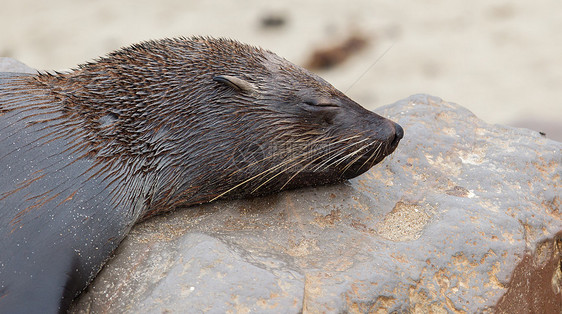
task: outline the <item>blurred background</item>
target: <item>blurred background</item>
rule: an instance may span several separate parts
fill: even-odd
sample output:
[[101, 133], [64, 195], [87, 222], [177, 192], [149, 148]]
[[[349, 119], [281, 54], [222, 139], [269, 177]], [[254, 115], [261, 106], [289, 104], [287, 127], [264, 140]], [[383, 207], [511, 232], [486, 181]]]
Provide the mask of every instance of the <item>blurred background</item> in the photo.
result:
[[370, 109], [389, 104], [415, 93], [426, 93], [463, 105], [487, 122], [526, 127], [547, 133], [547, 137], [562, 141], [562, 1], [488, 0], [464, 1], [460, 0], [388, 1], [374, 0], [330, 1], [188, 0], [131, 1], [99, 0], [1, 0], [0, 5], [0, 56], [15, 58], [31, 67], [44, 70], [62, 70], [71, 68], [123, 46], [144, 40], [180, 36], [203, 35], [232, 38], [269, 49], [295, 63], [312, 69], [356, 101]]

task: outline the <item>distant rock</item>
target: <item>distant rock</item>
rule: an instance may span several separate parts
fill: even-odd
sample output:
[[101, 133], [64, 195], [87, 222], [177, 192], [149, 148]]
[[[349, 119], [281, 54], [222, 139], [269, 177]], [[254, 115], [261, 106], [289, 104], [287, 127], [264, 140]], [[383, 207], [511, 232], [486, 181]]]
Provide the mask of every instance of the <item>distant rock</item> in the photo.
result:
[[558, 141], [562, 141], [562, 123], [554, 118], [549, 120], [545, 119], [539, 119], [531, 117], [526, 117], [515, 121], [509, 124], [515, 127], [526, 128], [541, 132], [543, 136]]
[[37, 70], [31, 68], [19, 61], [12, 58], [6, 57], [0, 57], [0, 72], [10, 72], [27, 73], [36, 74]]
[[562, 247], [562, 145], [530, 130], [487, 124], [462, 107], [428, 95], [416, 95], [376, 111], [404, 126], [405, 135], [396, 152], [364, 175], [341, 185], [285, 192], [266, 198], [216, 203], [184, 209], [149, 220], [136, 226], [89, 288], [73, 305], [73, 313], [125, 313], [240, 312], [244, 313], [351, 312], [514, 312], [561, 313], [562, 281], [561, 251]]

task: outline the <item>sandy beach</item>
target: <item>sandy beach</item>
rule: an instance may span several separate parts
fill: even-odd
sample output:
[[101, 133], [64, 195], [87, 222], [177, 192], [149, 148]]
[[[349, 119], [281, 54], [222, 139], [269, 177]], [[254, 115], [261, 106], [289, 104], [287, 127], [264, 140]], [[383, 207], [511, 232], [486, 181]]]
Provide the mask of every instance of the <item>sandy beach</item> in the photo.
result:
[[[269, 49], [297, 64], [305, 64], [314, 50], [332, 45], [358, 33], [367, 39], [368, 45], [338, 66], [318, 73], [359, 103], [370, 109], [391, 103], [415, 93], [427, 93], [463, 105], [487, 122], [523, 126], [546, 132], [547, 136], [562, 141], [562, 39], [559, 32], [562, 27], [562, 2], [553, 0], [537, 2], [521, 1], [446, 1], [442, 0], [420, 1], [297, 1], [269, 2], [253, 0], [229, 1], [186, 1], [172, 0], [158, 1], [58, 0], [54, 1], [4, 0], [1, 5], [0, 56], [15, 58], [36, 69], [59, 70], [71, 68], [125, 45], [144, 40], [180, 36], [203, 35], [228, 37]], [[267, 17], [277, 19], [278, 23], [268, 23]]]

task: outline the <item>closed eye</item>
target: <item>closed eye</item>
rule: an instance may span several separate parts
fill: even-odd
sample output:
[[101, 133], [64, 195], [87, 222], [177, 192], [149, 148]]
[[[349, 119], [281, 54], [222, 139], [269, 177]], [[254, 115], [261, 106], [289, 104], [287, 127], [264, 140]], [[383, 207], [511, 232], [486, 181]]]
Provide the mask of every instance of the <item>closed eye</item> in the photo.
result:
[[331, 103], [320, 103], [306, 102], [304, 103], [310, 106], [326, 108], [338, 108], [339, 106], [335, 104]]

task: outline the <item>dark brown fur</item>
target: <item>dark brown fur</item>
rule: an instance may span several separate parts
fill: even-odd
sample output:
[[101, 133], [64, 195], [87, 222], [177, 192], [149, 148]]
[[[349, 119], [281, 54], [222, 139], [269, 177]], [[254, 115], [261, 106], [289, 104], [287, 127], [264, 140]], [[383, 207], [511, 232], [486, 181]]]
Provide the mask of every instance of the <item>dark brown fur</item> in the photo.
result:
[[[402, 129], [396, 124], [364, 109], [317, 76], [267, 51], [230, 40], [195, 37], [144, 42], [112, 53], [94, 62], [82, 65], [70, 73], [12, 76], [0, 82], [0, 165], [4, 166], [20, 162], [27, 155], [34, 166], [8, 173], [0, 182], [1, 235], [9, 240], [0, 245], [1, 251], [16, 255], [0, 271], [9, 272], [15, 267], [22, 267], [18, 276], [40, 278], [38, 271], [67, 290], [50, 303], [64, 307], [73, 296], [87, 285], [132, 225], [139, 220], [164, 211], [223, 198], [247, 197], [278, 192], [285, 189], [334, 183], [360, 175], [393, 151], [402, 136]], [[34, 224], [46, 219], [47, 212], [53, 215], [54, 227], [43, 233], [54, 234], [26, 248], [39, 252], [33, 256], [40, 263], [53, 258], [41, 247], [58, 247], [62, 254], [54, 262], [61, 266], [45, 274], [18, 256], [27, 252], [20, 245], [33, 234]], [[17, 303], [31, 287], [13, 277], [1, 278], [0, 305]], [[78, 231], [65, 239], [55, 236], [68, 228], [67, 224]], [[94, 217], [102, 217], [112, 222], [94, 222]], [[92, 239], [90, 245], [84, 244], [84, 237]], [[91, 251], [92, 244], [104, 249]]]

